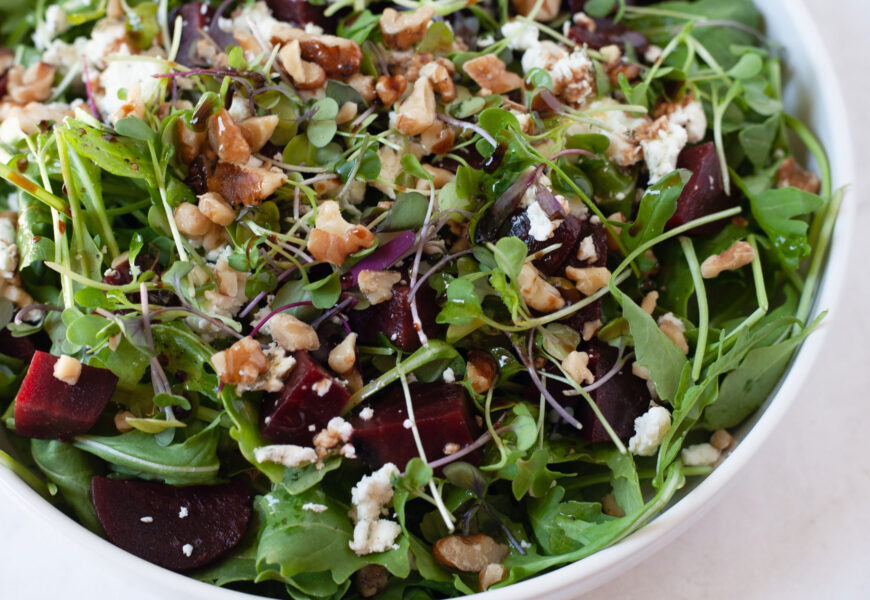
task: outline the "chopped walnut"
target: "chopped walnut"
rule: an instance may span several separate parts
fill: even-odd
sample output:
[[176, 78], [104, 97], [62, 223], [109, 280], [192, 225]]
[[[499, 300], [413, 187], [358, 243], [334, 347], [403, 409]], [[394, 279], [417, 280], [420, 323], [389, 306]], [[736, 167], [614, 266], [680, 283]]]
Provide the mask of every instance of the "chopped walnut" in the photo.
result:
[[568, 266], [566, 269], [566, 276], [573, 281], [574, 281], [577, 289], [586, 296], [590, 296], [602, 288], [609, 284], [611, 273], [606, 267], [597, 267], [577, 268]]
[[73, 116], [73, 111], [70, 106], [64, 103], [56, 102], [45, 104], [38, 102], [32, 102], [22, 105], [12, 102], [0, 102], [0, 123], [7, 120], [16, 119], [21, 130], [28, 135], [40, 131], [40, 125], [44, 122], [50, 122], [61, 123], [66, 116]]
[[53, 370], [53, 376], [57, 379], [71, 386], [75, 386], [79, 379], [82, 369], [82, 363], [76, 358], [66, 355], [61, 355], [55, 363]]
[[390, 300], [393, 296], [392, 290], [393, 286], [401, 280], [401, 274], [394, 271], [384, 271], [362, 270], [358, 276], [358, 283], [360, 290], [369, 302], [374, 305]]
[[236, 214], [233, 208], [218, 194], [214, 192], [208, 192], [198, 197], [198, 210], [206, 217], [216, 225], [224, 226], [228, 226], [234, 221]]
[[272, 316], [268, 323], [272, 338], [284, 349], [289, 352], [294, 352], [300, 350], [307, 350], [311, 351], [319, 349], [320, 343], [316, 331], [308, 324], [291, 315], [284, 313], [279, 313]]
[[369, 103], [373, 101], [377, 95], [375, 85], [374, 76], [364, 75], [358, 73], [351, 76], [346, 83], [349, 85], [362, 96], [365, 101]]
[[821, 187], [821, 182], [817, 176], [803, 169], [793, 157], [787, 157], [778, 170], [778, 188], [793, 187], [814, 194], [819, 194]]
[[423, 5], [412, 11], [399, 12], [391, 8], [384, 9], [379, 23], [384, 43], [387, 47], [396, 50], [406, 50], [423, 39], [430, 22], [435, 13], [432, 7]]
[[495, 360], [489, 353], [474, 350], [469, 352], [466, 370], [466, 375], [473, 390], [477, 393], [482, 394], [487, 392], [491, 387], [497, 375], [497, 365]]
[[188, 164], [192, 163], [200, 153], [203, 145], [207, 137], [206, 131], [198, 132], [188, 128], [182, 119], [176, 120], [176, 128], [178, 139], [178, 151], [183, 163]]
[[247, 118], [238, 123], [238, 125], [245, 140], [249, 145], [251, 152], [257, 152], [267, 143], [272, 136], [279, 122], [279, 118], [276, 114], [266, 116], [256, 116]]
[[456, 99], [456, 89], [449, 70], [441, 63], [434, 61], [424, 65], [420, 70], [419, 75], [420, 78], [428, 78], [432, 84], [434, 90], [440, 94], [443, 101], [448, 102]]
[[616, 500], [615, 495], [611, 492], [601, 498], [602, 512], [605, 514], [615, 517], [624, 517], [626, 513], [624, 511], [618, 504]]
[[433, 125], [436, 118], [436, 110], [434, 90], [429, 78], [419, 78], [415, 83], [411, 94], [401, 105], [397, 110], [396, 129], [406, 135], [418, 135]]
[[134, 83], [127, 91], [127, 95], [123, 104], [114, 112], [109, 117], [110, 122], [114, 125], [120, 120], [128, 116], [134, 116], [143, 120], [145, 113], [145, 104], [142, 97], [140, 84]]
[[[551, 21], [558, 15], [561, 4], [561, 0], [543, 0], [542, 4], [533, 18], [538, 21]], [[528, 17], [536, 5], [538, 0], [513, 0], [513, 4], [516, 11], [524, 16]]]
[[443, 453], [448, 456], [457, 453], [461, 449], [460, 445], [454, 442], [447, 442], [442, 449]]
[[416, 189], [420, 191], [428, 191], [433, 184], [436, 190], [440, 189], [449, 182], [454, 180], [455, 176], [453, 172], [446, 169], [425, 164], [423, 167], [432, 177], [432, 181], [425, 179], [417, 179]]
[[13, 66], [7, 73], [7, 94], [12, 101], [21, 104], [26, 104], [30, 102], [40, 102], [50, 97], [56, 68], [51, 64], [40, 62], [26, 68], [20, 65]]
[[523, 79], [517, 74], [507, 71], [505, 63], [494, 54], [487, 54], [465, 62], [462, 68], [465, 73], [476, 83], [481, 87], [481, 95], [502, 94], [516, 89], [520, 89], [523, 85]]
[[491, 586], [496, 584], [503, 580], [507, 574], [507, 570], [505, 566], [501, 564], [494, 563], [488, 565], [482, 570], [479, 573], [478, 580], [480, 593], [488, 590]]
[[564, 307], [565, 301], [554, 286], [543, 279], [535, 267], [528, 263], [525, 263], [519, 275], [517, 283], [524, 301], [530, 307], [540, 312], [549, 313]]
[[637, 377], [646, 381], [650, 381], [650, 376], [649, 369], [645, 366], [641, 365], [635, 361], [636, 362], [632, 362], [631, 370], [633, 375]]
[[294, 85], [299, 89], [304, 90], [309, 90], [319, 88], [325, 84], [327, 77], [325, 70], [318, 63], [306, 61], [302, 59], [301, 43], [297, 40], [293, 40], [282, 48], [279, 52], [278, 56], [281, 64], [293, 80]]
[[247, 163], [251, 155], [251, 148], [245, 138], [240, 127], [235, 122], [227, 110], [223, 107], [218, 114], [210, 116], [208, 123], [208, 140], [213, 151], [224, 161], [241, 165]]
[[652, 315], [656, 307], [659, 297], [659, 293], [656, 291], [651, 291], [645, 295], [641, 303], [641, 307], [643, 311], [650, 315]]
[[209, 191], [217, 192], [227, 201], [233, 205], [257, 206], [280, 187], [286, 179], [286, 175], [279, 170], [266, 169], [258, 167], [244, 166], [222, 161], [218, 163], [214, 172], [208, 179], [207, 184]]
[[326, 261], [339, 266], [343, 264], [347, 256], [363, 248], [370, 248], [374, 240], [374, 236], [364, 225], [352, 225], [344, 220], [340, 212], [340, 208], [337, 202], [328, 200], [318, 206], [315, 222], [315, 228], [311, 231], [308, 242], [308, 250], [317, 260]]
[[272, 26], [270, 42], [284, 45], [279, 55], [284, 65], [284, 60], [281, 53], [295, 42], [299, 43], [301, 59], [307, 62], [316, 63], [324, 72], [326, 78], [346, 80], [358, 72], [362, 58], [362, 52], [360, 46], [355, 41], [330, 35], [314, 35], [285, 23], [279, 23]]
[[343, 375], [351, 371], [356, 363], [356, 347], [357, 333], [349, 333], [342, 342], [333, 348], [328, 355], [328, 364], [331, 369], [337, 373]]
[[687, 341], [684, 333], [685, 327], [682, 321], [676, 317], [673, 313], [669, 312], [658, 319], [659, 328], [680, 350], [684, 354], [688, 354], [689, 349]]
[[352, 121], [356, 117], [358, 109], [356, 102], [345, 102], [340, 108], [336, 118], [336, 123], [340, 125]]
[[420, 142], [427, 153], [438, 154], [445, 154], [452, 148], [455, 140], [455, 133], [453, 129], [436, 120], [433, 124], [420, 135]]
[[594, 383], [595, 376], [588, 367], [589, 359], [588, 353], [574, 350], [570, 353], [562, 360], [561, 365], [567, 374], [576, 382], [581, 385], [585, 383], [588, 384]]
[[600, 318], [593, 321], [589, 321], [585, 322], [583, 326], [582, 337], [584, 341], [590, 341], [597, 333], [601, 328], [603, 324]]
[[261, 374], [267, 372], [270, 363], [262, 350], [259, 343], [248, 336], [234, 343], [226, 350], [217, 353], [212, 356], [211, 361], [215, 368], [221, 382], [227, 384], [253, 384]]
[[468, 536], [455, 534], [440, 539], [435, 543], [432, 550], [433, 556], [439, 563], [445, 566], [466, 572], [480, 572], [490, 564], [499, 563], [508, 555], [507, 547], [497, 543], [493, 538], [483, 534], [477, 534]]
[[213, 224], [193, 203], [183, 202], [174, 209], [174, 219], [179, 231], [183, 234], [190, 237], [200, 237], [206, 235], [212, 228]]
[[721, 452], [725, 451], [733, 445], [734, 439], [728, 431], [724, 429], [719, 429], [713, 433], [710, 439], [710, 444], [715, 448]]
[[722, 271], [731, 270], [735, 270], [751, 263], [755, 257], [755, 253], [753, 247], [748, 243], [744, 241], [737, 241], [730, 247], [718, 255], [713, 255], [704, 260], [700, 267], [702, 276], [707, 279], [716, 278]]
[[368, 564], [359, 569], [355, 575], [355, 586], [357, 590], [363, 598], [370, 598], [377, 595], [386, 589], [389, 584], [389, 571], [383, 566], [376, 564]]
[[129, 409], [124, 411], [121, 411], [115, 414], [113, 418], [113, 422], [116, 429], [119, 433], [125, 433], [130, 431], [134, 428], [127, 422], [127, 418], [135, 418], [135, 415]]
[[388, 108], [394, 104], [402, 95], [405, 91], [408, 83], [407, 78], [402, 74], [392, 76], [386, 75], [381, 75], [376, 82], [375, 89], [379, 99], [384, 106]]

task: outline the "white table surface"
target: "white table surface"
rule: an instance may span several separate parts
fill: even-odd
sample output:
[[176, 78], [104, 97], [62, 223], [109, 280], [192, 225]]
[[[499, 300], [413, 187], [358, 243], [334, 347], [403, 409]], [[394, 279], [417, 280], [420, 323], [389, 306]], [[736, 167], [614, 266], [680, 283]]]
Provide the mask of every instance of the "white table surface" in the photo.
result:
[[[831, 330], [814, 375], [787, 417], [756, 458], [707, 515], [669, 546], [616, 580], [584, 596], [584, 600], [649, 599], [740, 599], [870, 598], [870, 461], [867, 449], [870, 432], [870, 350], [867, 343], [870, 338], [870, 276], [866, 259], [870, 246], [870, 208], [863, 201], [852, 256], [854, 285], [826, 323]], [[131, 580], [53, 533], [49, 527], [0, 496], [0, 598], [38, 600], [60, 597], [75, 600], [151, 599], [146, 582]], [[862, 199], [870, 189], [870, 150], [864, 133], [870, 134], [868, 66], [870, 62], [870, 3], [866, 0], [806, 0], [831, 48], [841, 80], [849, 83], [846, 92], [857, 150], [856, 196]]]

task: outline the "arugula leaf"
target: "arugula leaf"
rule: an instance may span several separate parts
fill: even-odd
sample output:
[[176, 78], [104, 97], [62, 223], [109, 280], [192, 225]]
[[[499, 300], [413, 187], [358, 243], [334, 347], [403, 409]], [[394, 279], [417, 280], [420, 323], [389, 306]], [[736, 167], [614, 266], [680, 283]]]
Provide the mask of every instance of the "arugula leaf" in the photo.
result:
[[750, 125], [742, 129], [738, 134], [738, 140], [746, 155], [756, 168], [764, 168], [769, 158], [771, 150], [781, 125], [781, 115], [775, 114], [761, 123]]
[[102, 536], [102, 530], [90, 497], [91, 478], [104, 473], [101, 463], [93, 457], [77, 449], [68, 443], [52, 440], [32, 439], [31, 444], [32, 459], [49, 480], [57, 486], [67, 504], [71, 507], [82, 524], [95, 533]]
[[398, 196], [394, 204], [390, 209], [387, 217], [384, 222], [383, 229], [387, 231], [416, 230], [420, 228], [423, 224], [429, 203], [429, 198], [418, 192], [406, 192]]
[[253, 454], [255, 448], [271, 444], [260, 433], [258, 412], [256, 406], [249, 400], [237, 396], [232, 386], [226, 386], [220, 393], [224, 408], [233, 423], [230, 433], [231, 438], [237, 442], [239, 450], [245, 459], [267, 476], [274, 483], [280, 482], [284, 474], [284, 466], [276, 463], [267, 462], [263, 463], [258, 462]]
[[667, 223], [676, 210], [678, 200], [682, 192], [683, 188], [690, 178], [690, 172], [680, 169], [668, 175], [647, 189], [643, 195], [637, 217], [631, 226], [622, 228], [620, 236], [628, 251], [631, 251], [662, 234]]
[[73, 438], [72, 442], [75, 447], [95, 455], [110, 463], [117, 471], [146, 479], [162, 481], [174, 485], [184, 485], [210, 483], [216, 479], [221, 464], [217, 456], [217, 447], [220, 436], [219, 418], [201, 431], [186, 439], [183, 443], [160, 446], [153, 435], [137, 431], [111, 436], [84, 435]]
[[811, 250], [807, 238], [808, 222], [797, 218], [812, 213], [824, 206], [824, 202], [819, 196], [791, 187], [768, 190], [750, 198], [752, 214], [773, 244], [775, 251], [785, 265], [792, 269], [797, 269], [801, 258], [808, 256]]

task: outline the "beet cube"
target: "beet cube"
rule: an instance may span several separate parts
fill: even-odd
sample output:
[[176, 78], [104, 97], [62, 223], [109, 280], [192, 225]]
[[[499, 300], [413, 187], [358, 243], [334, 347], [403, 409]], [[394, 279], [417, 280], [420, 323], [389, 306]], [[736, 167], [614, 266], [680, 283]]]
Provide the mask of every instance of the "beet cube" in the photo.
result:
[[96, 422], [114, 392], [118, 379], [110, 370], [83, 365], [77, 383], [72, 386], [54, 377], [53, 370], [58, 357], [37, 350], [16, 397], [14, 414], [16, 434], [26, 437], [50, 439], [67, 439], [87, 432]]
[[178, 487], [162, 483], [93, 477], [91, 484], [91, 495], [98, 518], [109, 540], [117, 546], [145, 560], [174, 571], [189, 571], [212, 562], [237, 545], [244, 535], [250, 516], [250, 492], [243, 482], [236, 481], [224, 484]]
[[36, 333], [31, 335], [20, 337], [13, 336], [11, 332], [3, 327], [0, 331], [0, 353], [17, 359], [29, 364], [39, 346], [49, 346], [47, 338], [43, 333]]
[[[677, 167], [687, 169], [693, 173], [678, 199], [676, 211], [667, 224], [667, 228], [674, 228], [696, 219], [724, 210], [736, 205], [736, 198], [727, 196], [725, 192], [719, 159], [713, 142], [687, 147], [680, 152]], [[723, 220], [692, 229], [688, 234], [695, 235], [714, 235], [727, 223]]]
[[623, 51], [629, 43], [641, 57], [649, 46], [649, 42], [645, 36], [639, 32], [628, 28], [623, 24], [614, 22], [611, 18], [595, 18], [595, 31], [590, 31], [583, 23], [575, 25], [568, 31], [568, 37], [580, 44], [585, 44], [590, 48], [597, 50], [610, 45], [618, 45]]
[[[352, 328], [359, 336], [360, 342], [369, 344], [378, 343], [380, 333], [387, 337], [393, 345], [407, 352], [413, 352], [421, 346], [419, 338], [413, 322], [409, 300], [410, 287], [406, 285], [398, 285], [393, 288], [393, 298], [359, 311], [352, 311], [350, 315]], [[423, 284], [416, 295], [418, 312], [425, 333], [431, 337], [437, 335], [438, 327], [435, 321], [438, 310], [435, 292], [427, 284]]]
[[576, 252], [576, 245], [580, 238], [582, 223], [576, 216], [570, 215], [563, 219], [561, 224], [554, 231], [552, 237], [540, 242], [529, 234], [530, 221], [526, 211], [517, 211], [510, 217], [507, 230], [504, 235], [517, 237], [525, 243], [529, 249], [529, 254], [533, 254], [547, 247], [557, 243], [562, 243], [559, 248], [534, 261], [534, 266], [545, 275], [552, 275], [557, 273]]
[[[600, 223], [594, 223], [590, 220], [583, 221], [578, 243], [568, 261], [568, 265], [576, 268], [595, 267], [605, 267], [607, 263], [607, 235], [604, 226]], [[566, 324], [578, 331], [582, 332], [584, 324], [600, 319], [602, 315], [602, 300], [598, 299], [573, 314], [565, 320]], [[594, 260], [580, 260], [577, 256], [578, 247], [587, 237], [591, 237], [596, 256]], [[582, 300], [583, 294], [576, 290], [576, 295]], [[573, 303], [578, 301], [573, 298], [565, 298]]]
[[198, 2], [189, 2], [182, 5], [170, 18], [170, 22], [174, 24], [176, 16], [182, 16], [182, 27], [179, 48], [177, 54], [177, 60], [184, 64], [189, 66], [193, 64], [193, 57], [196, 44], [204, 35], [200, 31], [207, 30], [215, 13], [215, 9], [206, 3]]
[[325, 369], [312, 359], [308, 352], [300, 351], [294, 354], [296, 364], [285, 382], [283, 389], [268, 398], [263, 412], [261, 429], [264, 436], [273, 442], [310, 446], [316, 433], [325, 428], [329, 420], [339, 415], [347, 402], [349, 395], [345, 388]]
[[[480, 432], [465, 388], [457, 384], [416, 382], [409, 384], [416, 422], [427, 459], [431, 461], [447, 456], [445, 449], [454, 451], [465, 447], [474, 442]], [[371, 405], [374, 415], [368, 420], [356, 418], [352, 421], [354, 432], [351, 440], [358, 456], [374, 469], [390, 461], [402, 470], [410, 459], [419, 456], [411, 428], [405, 428], [405, 422], [408, 417], [405, 396], [401, 386], [396, 385], [387, 396]], [[477, 463], [480, 459], [479, 453], [475, 452], [463, 457], [464, 461]]]
[[298, 26], [303, 28], [310, 23], [329, 29], [326, 26], [330, 24], [330, 20], [324, 16], [325, 5], [315, 4], [307, 0], [266, 0], [266, 2], [276, 18], [281, 21], [290, 22]]

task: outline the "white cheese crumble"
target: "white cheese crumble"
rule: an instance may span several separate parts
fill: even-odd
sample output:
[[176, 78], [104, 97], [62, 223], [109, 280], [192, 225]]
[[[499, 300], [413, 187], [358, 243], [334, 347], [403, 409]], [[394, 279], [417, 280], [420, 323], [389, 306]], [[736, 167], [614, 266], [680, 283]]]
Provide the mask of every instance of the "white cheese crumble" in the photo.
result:
[[714, 464], [720, 457], [720, 451], [709, 443], [702, 443], [693, 445], [683, 449], [681, 453], [682, 460], [685, 466], [709, 466]]
[[668, 120], [666, 126], [658, 128], [655, 134], [650, 139], [641, 139], [641, 144], [644, 154], [644, 159], [649, 170], [649, 183], [654, 184], [676, 169], [679, 155], [688, 142], [688, 135], [686, 129]]
[[288, 444], [283, 445], [273, 445], [258, 447], [254, 449], [255, 459], [259, 462], [275, 462], [291, 468], [297, 468], [317, 461], [317, 454], [313, 448]]
[[704, 138], [707, 128], [707, 120], [701, 103], [696, 100], [692, 100], [679, 105], [668, 116], [670, 123], [683, 127], [687, 133], [689, 143], [695, 143], [700, 142]]
[[507, 46], [511, 49], [525, 51], [538, 43], [539, 32], [535, 26], [517, 21], [511, 21], [504, 24], [501, 29], [502, 35], [506, 38], [510, 39]]
[[140, 518], [140, 522], [148, 524], [153, 523], [154, 519], [150, 516], [144, 516]]
[[253, 34], [252, 28], [255, 27], [259, 36], [266, 41], [270, 40], [273, 27], [280, 23], [273, 16], [266, 2], [260, 1], [254, 3], [251, 7], [243, 11], [236, 18], [223, 18], [219, 19], [218, 25], [221, 30], [230, 33], [239, 32]]
[[305, 24], [304, 30], [306, 34], [313, 35], [323, 35], [324, 31], [322, 27], [319, 26], [314, 23], [309, 22]]
[[32, 37], [35, 47], [43, 51], [50, 45], [52, 40], [60, 34], [68, 30], [71, 25], [67, 17], [67, 13], [63, 9], [56, 5], [51, 5], [46, 8], [43, 16], [43, 20], [38, 23]]
[[685, 332], [685, 325], [682, 320], [675, 316], [673, 312], [669, 312], [661, 316], [660, 316], [657, 322], [660, 325], [664, 323], [670, 324], [677, 328], [681, 331]]
[[16, 242], [16, 228], [11, 218], [5, 217], [0, 217], [0, 279], [10, 279], [15, 277], [19, 259], [19, 254]]
[[344, 442], [348, 442], [353, 434], [353, 426], [341, 417], [333, 417], [327, 424], [327, 431], [339, 437]]
[[398, 475], [399, 471], [393, 463], [387, 463], [370, 475], [362, 477], [350, 492], [354, 509], [351, 513], [356, 522], [353, 539], [348, 545], [358, 556], [380, 552], [399, 547], [394, 543], [401, 532], [400, 526], [394, 522], [380, 517], [388, 513], [385, 507], [392, 499], [394, 491], [391, 480], [394, 475]]
[[455, 383], [455, 374], [452, 368], [448, 367], [443, 371], [442, 378], [445, 383]]
[[412, 421], [409, 419], [405, 419], [402, 424], [404, 429], [410, 429], [414, 426], [413, 425]]
[[181, 508], [180, 506], [178, 517], [181, 519], [186, 518], [189, 514], [189, 510], [187, 506], [182, 506]]
[[318, 397], [323, 397], [328, 392], [332, 385], [332, 378], [323, 378], [312, 385], [312, 389], [317, 393]]
[[594, 262], [598, 260], [597, 252], [592, 235], [584, 237], [581, 242], [577, 256], [578, 259], [582, 261]]
[[61, 355], [55, 363], [53, 369], [53, 376], [57, 379], [71, 386], [75, 386], [79, 379], [82, 369], [82, 363], [76, 358], [66, 355]]
[[302, 509], [308, 511], [319, 513], [326, 511], [329, 508], [325, 505], [316, 503], [307, 503], [302, 505]]
[[155, 99], [161, 80], [152, 76], [165, 73], [168, 67], [165, 62], [154, 60], [126, 60], [120, 59], [108, 61], [106, 69], [99, 75], [99, 85], [103, 92], [95, 93], [95, 101], [98, 108], [104, 116], [112, 115], [125, 104], [126, 100], [119, 98], [119, 93], [124, 89], [129, 96], [134, 86], [138, 86], [140, 98], [146, 105]]
[[189, 557], [192, 555], [194, 547], [191, 544], [187, 543], [182, 546], [182, 551], [185, 556]]
[[370, 407], [365, 407], [360, 411], [359, 416], [361, 420], [366, 421], [370, 420], [374, 415], [374, 410]]
[[269, 362], [269, 367], [267, 371], [259, 376], [252, 384], [237, 384], [236, 389], [237, 396], [247, 391], [257, 391], [261, 390], [269, 392], [278, 392], [283, 388], [286, 375], [294, 368], [296, 363], [295, 359], [292, 355], [288, 355], [286, 351], [275, 342], [271, 342], [264, 350], [264, 353]]
[[671, 414], [665, 407], [654, 405], [646, 413], [635, 419], [634, 426], [635, 434], [629, 439], [629, 451], [633, 454], [639, 456], [652, 456], [655, 452], [670, 429], [671, 425]]
[[606, 155], [620, 166], [625, 167], [633, 165], [640, 161], [642, 156], [640, 147], [635, 139], [637, 129], [649, 122], [645, 119], [636, 117], [629, 113], [613, 108], [618, 104], [614, 99], [606, 98], [591, 104], [586, 111], [587, 116], [599, 123], [592, 126], [584, 123], [574, 123], [567, 131], [568, 136], [579, 133], [598, 133], [608, 136], [610, 144], [606, 151]]
[[542, 242], [552, 237], [553, 233], [557, 226], [550, 218], [542, 208], [539, 203], [536, 201], [527, 208], [526, 214], [530, 222], [529, 234], [537, 241]]

